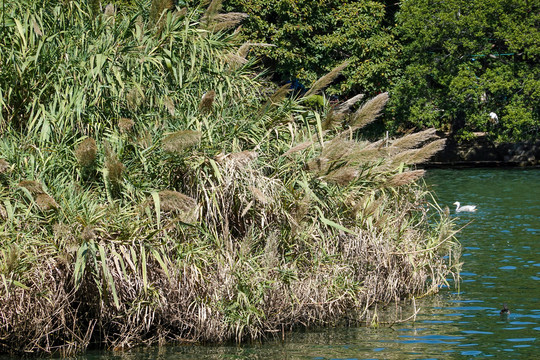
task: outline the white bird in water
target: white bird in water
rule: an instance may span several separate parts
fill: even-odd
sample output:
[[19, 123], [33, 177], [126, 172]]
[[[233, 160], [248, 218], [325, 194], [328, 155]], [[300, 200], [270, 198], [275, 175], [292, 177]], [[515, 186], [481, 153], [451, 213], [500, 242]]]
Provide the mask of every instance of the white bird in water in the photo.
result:
[[474, 212], [477, 210], [475, 205], [467, 205], [460, 207], [460, 202], [456, 202], [452, 205], [456, 205], [456, 212]]

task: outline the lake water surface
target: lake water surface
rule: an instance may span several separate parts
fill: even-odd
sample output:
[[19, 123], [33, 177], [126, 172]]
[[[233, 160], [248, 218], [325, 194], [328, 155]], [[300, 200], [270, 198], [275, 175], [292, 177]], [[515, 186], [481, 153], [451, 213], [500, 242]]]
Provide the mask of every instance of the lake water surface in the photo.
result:
[[[457, 222], [460, 226], [471, 222], [457, 235], [463, 247], [461, 282], [459, 288], [443, 289], [439, 294], [416, 302], [421, 309], [415, 321], [396, 324], [391, 327], [369, 328], [365, 327], [310, 330], [286, 335], [285, 340], [240, 346], [181, 346], [157, 347], [120, 353], [91, 352], [77, 358], [81, 360], [130, 359], [318, 359], [463, 359], [491, 357], [497, 359], [540, 359], [540, 169], [467, 169], [463, 170], [429, 170], [426, 180], [435, 192], [440, 206], [450, 206], [452, 216], [456, 216], [452, 202], [477, 205], [478, 211], [474, 213], [460, 213]], [[507, 303], [511, 311], [509, 316], [501, 317], [499, 313], [503, 303]], [[412, 307], [402, 306], [403, 317], [412, 312]]]

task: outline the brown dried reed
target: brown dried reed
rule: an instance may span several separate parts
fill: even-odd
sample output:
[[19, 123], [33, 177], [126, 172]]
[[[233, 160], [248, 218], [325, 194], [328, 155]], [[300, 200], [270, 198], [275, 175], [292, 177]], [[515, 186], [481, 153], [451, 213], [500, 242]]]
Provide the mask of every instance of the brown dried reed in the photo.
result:
[[105, 153], [105, 167], [107, 170], [107, 176], [109, 180], [110, 180], [112, 184], [117, 185], [121, 183], [124, 177], [122, 177], [125, 167], [119, 159], [117, 154], [113, 151], [110, 145], [106, 141], [104, 145]]
[[10, 164], [4, 159], [0, 158], [0, 174], [2, 174], [8, 172], [9, 169], [10, 171]]
[[211, 112], [215, 97], [216, 93], [214, 90], [208, 90], [202, 97], [198, 108], [200, 112], [204, 114], [207, 113]]
[[164, 151], [173, 154], [182, 154], [184, 150], [190, 147], [197, 145], [200, 141], [202, 136], [201, 132], [189, 130], [184, 130], [172, 133], [163, 138], [162, 142]]
[[366, 102], [360, 109], [358, 109], [351, 119], [350, 126], [353, 130], [359, 129], [367, 125], [377, 119], [387, 102], [389, 97], [387, 92], [380, 94]]
[[410, 171], [407, 171], [394, 175], [388, 179], [387, 184], [389, 186], [395, 187], [400, 186], [411, 184], [421, 178], [425, 175], [425, 170], [414, 170]]
[[118, 120], [118, 126], [120, 130], [120, 132], [125, 133], [130, 132], [133, 128], [134, 124], [135, 124], [133, 120], [128, 118], [123, 117]]
[[92, 138], [85, 138], [75, 149], [75, 156], [80, 166], [84, 167], [88, 167], [92, 166], [95, 162], [97, 154], [97, 146], [95, 140]]
[[44, 194], [45, 192], [41, 183], [37, 181], [31, 180], [22, 180], [18, 185], [28, 190], [31, 194], [35, 196], [35, 195]]
[[327, 86], [338, 77], [342, 70], [350, 64], [346, 61], [336, 67], [327, 74], [318, 79], [312, 86], [304, 95], [304, 99], [308, 97], [316, 94]]

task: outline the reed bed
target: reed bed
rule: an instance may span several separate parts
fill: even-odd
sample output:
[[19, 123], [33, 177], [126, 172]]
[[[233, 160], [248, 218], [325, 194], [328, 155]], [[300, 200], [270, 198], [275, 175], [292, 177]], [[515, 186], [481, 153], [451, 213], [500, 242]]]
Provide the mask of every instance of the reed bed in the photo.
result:
[[[362, 140], [361, 127], [375, 119], [385, 107], [387, 93], [367, 101], [354, 112], [349, 108], [362, 99], [361, 95], [320, 112], [305, 107], [306, 99], [290, 93], [288, 87], [272, 88], [244, 61], [231, 66], [228, 54], [244, 54], [245, 42], [214, 24], [242, 19], [238, 14], [220, 15], [220, 1], [193, 8], [176, 9], [170, 1], [147, 1], [138, 12], [107, 7], [101, 12], [94, 2], [62, 1], [5, 1], [4, 35], [0, 39], [0, 354], [50, 353], [73, 355], [91, 346], [125, 349], [144, 344], [238, 341], [271, 337], [294, 328], [369, 321], [368, 310], [374, 304], [405, 300], [435, 292], [458, 270], [460, 249], [447, 214], [427, 201], [429, 195], [421, 181], [424, 172], [413, 167], [440, 149], [442, 142], [431, 131], [398, 139], [372, 143]], [[345, 63], [312, 85], [312, 94], [319, 93], [341, 70]]]

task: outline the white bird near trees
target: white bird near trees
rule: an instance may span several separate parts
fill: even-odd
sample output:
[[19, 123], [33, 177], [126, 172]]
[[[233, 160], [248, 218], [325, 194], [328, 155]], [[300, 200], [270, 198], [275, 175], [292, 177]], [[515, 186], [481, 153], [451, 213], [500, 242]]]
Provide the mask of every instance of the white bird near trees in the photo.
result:
[[493, 123], [498, 124], [498, 117], [496, 113], [491, 111], [489, 115]]
[[452, 205], [456, 205], [456, 212], [474, 212], [477, 210], [475, 205], [466, 205], [462, 207], [460, 207], [460, 202], [456, 202]]

